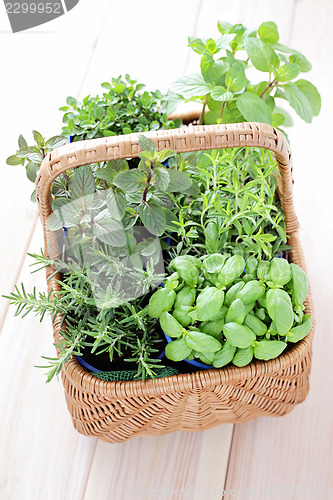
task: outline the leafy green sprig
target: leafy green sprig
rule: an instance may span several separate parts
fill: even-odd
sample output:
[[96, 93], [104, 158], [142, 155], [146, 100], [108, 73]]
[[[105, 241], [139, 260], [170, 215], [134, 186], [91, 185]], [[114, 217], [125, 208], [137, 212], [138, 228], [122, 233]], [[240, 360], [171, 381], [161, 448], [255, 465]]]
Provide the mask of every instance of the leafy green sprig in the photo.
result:
[[[171, 85], [169, 93], [169, 112], [180, 101], [197, 101], [203, 104], [199, 123], [211, 124], [216, 123], [234, 123], [246, 121], [254, 121], [268, 123], [276, 127], [287, 127], [293, 124], [288, 112], [278, 105], [279, 101], [287, 102], [302, 119], [309, 123], [319, 114], [321, 106], [321, 98], [315, 86], [306, 79], [295, 80], [300, 74], [311, 70], [311, 64], [303, 54], [280, 43], [278, 29], [274, 22], [263, 22], [257, 30], [249, 30], [241, 24], [232, 25], [221, 21], [217, 23], [220, 36], [217, 40], [189, 37], [188, 44], [200, 57], [200, 72], [181, 77]], [[264, 79], [258, 83], [250, 80], [248, 70], [253, 68], [258, 71], [258, 76]]]
[[126, 74], [124, 79], [120, 76], [102, 84], [104, 91], [102, 97], [89, 95], [84, 98], [82, 104], [73, 97], [67, 97], [67, 105], [60, 108], [64, 113], [63, 120], [64, 124], [63, 129], [64, 134], [72, 137], [73, 141], [88, 139], [153, 130], [174, 128], [180, 125], [180, 120], [170, 121], [163, 110], [164, 98], [160, 91], [150, 92], [144, 91], [145, 85], [139, 83]]

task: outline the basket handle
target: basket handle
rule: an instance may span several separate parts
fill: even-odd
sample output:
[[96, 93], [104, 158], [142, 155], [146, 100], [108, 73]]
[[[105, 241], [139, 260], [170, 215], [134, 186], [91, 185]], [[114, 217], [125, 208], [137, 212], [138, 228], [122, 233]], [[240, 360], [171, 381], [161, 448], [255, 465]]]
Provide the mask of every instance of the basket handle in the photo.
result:
[[[267, 124], [253, 122], [221, 125], [195, 126], [190, 126], [186, 128], [153, 131], [142, 134], [151, 139], [159, 150], [168, 149], [174, 150], [179, 153], [196, 151], [237, 147], [261, 147], [272, 152], [279, 165], [280, 178], [278, 184], [281, 206], [285, 214], [286, 232], [290, 236], [298, 229], [299, 225], [293, 206], [292, 191], [292, 165], [290, 148], [284, 135], [275, 128]], [[136, 157], [141, 149], [139, 143], [139, 133], [130, 134], [76, 142], [65, 145], [52, 151], [43, 161], [36, 180], [36, 195], [39, 212], [44, 231], [45, 242], [53, 243], [54, 235], [48, 228], [47, 221], [52, 211], [51, 207], [52, 199], [50, 191], [51, 184], [58, 175], [71, 168], [75, 168], [86, 164], [117, 159]]]

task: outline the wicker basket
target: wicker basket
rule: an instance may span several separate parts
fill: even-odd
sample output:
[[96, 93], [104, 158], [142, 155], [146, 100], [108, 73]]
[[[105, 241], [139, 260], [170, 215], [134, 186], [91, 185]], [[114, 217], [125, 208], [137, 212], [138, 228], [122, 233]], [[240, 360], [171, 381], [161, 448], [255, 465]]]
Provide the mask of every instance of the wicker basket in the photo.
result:
[[[240, 368], [233, 366], [145, 381], [107, 382], [99, 379], [84, 370], [74, 358], [68, 362], [62, 376], [68, 408], [75, 428], [84, 435], [95, 436], [108, 442], [120, 442], [138, 435], [159, 435], [178, 430], [195, 431], [204, 430], [225, 422], [234, 423], [245, 422], [260, 416], [282, 416], [304, 400], [308, 392], [311, 361], [311, 347], [314, 330], [314, 321], [311, 331], [307, 337], [277, 358], [267, 362], [254, 361], [247, 366]], [[159, 149], [170, 149], [183, 152], [244, 146], [258, 146], [272, 151], [279, 164], [279, 180], [278, 184], [281, 204], [286, 216], [286, 227], [291, 247], [291, 260], [305, 270], [304, 258], [298, 235], [298, 222], [293, 208], [292, 193], [292, 166], [289, 146], [283, 135], [270, 125], [256, 123], [242, 123], [226, 125], [193, 126], [183, 129], [160, 131], [145, 133]], [[41, 221], [43, 225], [46, 252], [56, 246], [55, 236], [47, 227], [47, 219], [51, 212], [51, 202], [50, 185], [58, 175], [68, 169], [86, 164], [121, 158], [137, 157], [140, 147], [137, 133], [74, 143], [62, 147], [52, 152], [44, 160], [36, 182], [37, 198]], [[313, 307], [310, 291], [306, 301], [306, 313], [313, 315]], [[58, 291], [59, 286], [54, 277], [48, 283], [48, 287]], [[54, 323], [54, 338], [59, 339], [59, 320]], [[47, 277], [55, 271], [51, 268], [47, 268]]]

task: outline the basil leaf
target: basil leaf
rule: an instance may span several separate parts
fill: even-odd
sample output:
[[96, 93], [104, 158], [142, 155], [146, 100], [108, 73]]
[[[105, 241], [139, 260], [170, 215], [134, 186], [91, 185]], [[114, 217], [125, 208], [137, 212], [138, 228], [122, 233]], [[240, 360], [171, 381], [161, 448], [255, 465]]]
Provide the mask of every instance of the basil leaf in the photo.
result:
[[216, 273], [220, 271], [224, 264], [226, 259], [226, 257], [218, 253], [214, 253], [207, 257], [203, 260], [203, 268], [206, 272], [211, 273]]
[[261, 336], [266, 334], [267, 330], [267, 326], [258, 317], [251, 313], [250, 313], [245, 317], [244, 324], [244, 325], [250, 328], [257, 336]]
[[302, 269], [297, 265], [292, 263], [290, 264], [292, 280], [292, 301], [295, 307], [302, 305], [306, 298], [308, 294], [309, 288], [306, 275]]
[[233, 301], [228, 310], [225, 318], [225, 322], [228, 323], [232, 322], [236, 323], [241, 324], [243, 323], [246, 315], [245, 312], [245, 307], [244, 303], [241, 299], [237, 299]]
[[251, 344], [255, 341], [256, 337], [255, 333], [249, 328], [243, 325], [232, 322], [224, 324], [223, 331], [225, 336], [230, 344], [236, 347], [242, 348], [246, 348], [251, 346]]
[[183, 331], [183, 327], [169, 312], [165, 311], [160, 315], [160, 324], [163, 332], [167, 334], [168, 336], [173, 337], [178, 337], [182, 335]]
[[243, 304], [248, 304], [252, 302], [257, 300], [264, 295], [265, 291], [265, 289], [264, 285], [259, 282], [261, 281], [255, 280], [250, 280], [239, 290], [236, 296], [239, 299], [243, 299], [241, 300], [245, 303]]
[[192, 352], [192, 348], [189, 347], [186, 343], [185, 339], [184, 338], [180, 338], [178, 339], [173, 341], [167, 344], [165, 348], [165, 354], [167, 358], [171, 360], [176, 362], [181, 361], [187, 358]]
[[209, 320], [218, 314], [222, 307], [224, 298], [224, 291], [216, 288], [217, 287], [207, 287], [200, 293], [197, 299], [196, 303], [196, 307], [197, 319], [200, 321], [205, 321]]
[[281, 287], [289, 282], [291, 278], [291, 271], [290, 266], [287, 260], [282, 258], [273, 258], [270, 265], [270, 280], [273, 282], [275, 287]]
[[283, 351], [286, 347], [288, 345], [284, 342], [276, 340], [263, 340], [257, 342], [254, 348], [254, 355], [257, 359], [264, 360], [269, 360], [278, 357]]
[[223, 345], [221, 350], [217, 351], [215, 354], [213, 362], [213, 366], [216, 368], [220, 368], [226, 365], [231, 362], [233, 358], [236, 351], [236, 348], [227, 341], [223, 344]]
[[236, 102], [237, 107], [246, 120], [251, 122], [253, 121], [266, 123], [271, 124], [272, 122], [272, 117], [270, 109], [260, 97], [256, 95], [251, 92], [245, 92], [239, 96]]
[[272, 292], [277, 292], [277, 289], [272, 289], [267, 292], [267, 310], [270, 317], [274, 322], [276, 326], [278, 333], [283, 336], [290, 330], [293, 324], [294, 320], [294, 313], [290, 303], [286, 301], [283, 297], [275, 295], [273, 297]]
[[161, 236], [166, 228], [166, 218], [165, 213], [163, 207], [153, 200], [142, 203], [139, 207], [138, 211], [142, 222], [145, 227], [153, 234], [157, 236]]
[[242, 349], [237, 349], [237, 351], [232, 360], [233, 364], [239, 367], [245, 366], [251, 362], [253, 358], [254, 350], [252, 346], [250, 346], [250, 347]]
[[234, 281], [241, 275], [245, 267], [245, 261], [243, 257], [239, 255], [234, 255], [226, 260], [224, 265], [218, 275], [218, 281], [222, 286], [226, 286]]
[[190, 330], [187, 334], [185, 338], [187, 345], [193, 349], [200, 352], [215, 352], [220, 350], [222, 346], [220, 342], [215, 338], [211, 336], [204, 333]]
[[310, 331], [312, 326], [312, 319], [309, 315], [305, 315], [302, 324], [294, 327], [287, 333], [286, 337], [289, 342], [293, 342], [294, 343], [299, 341], [306, 337]]

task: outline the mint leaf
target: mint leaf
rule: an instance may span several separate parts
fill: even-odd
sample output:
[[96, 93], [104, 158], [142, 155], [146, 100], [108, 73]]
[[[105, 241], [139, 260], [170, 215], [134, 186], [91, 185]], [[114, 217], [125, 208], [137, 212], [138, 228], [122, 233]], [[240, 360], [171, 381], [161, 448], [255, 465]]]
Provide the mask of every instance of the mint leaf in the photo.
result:
[[75, 172], [72, 179], [70, 187], [72, 199], [76, 199], [95, 193], [95, 183], [94, 176], [89, 166], [85, 165], [78, 168]]
[[295, 83], [299, 90], [304, 94], [310, 105], [314, 116], [316, 116], [319, 114], [321, 107], [321, 98], [319, 93], [315, 86], [308, 81], [304, 79], [302, 79], [295, 82]]
[[167, 191], [168, 185], [169, 187], [170, 177], [169, 173], [167, 169], [163, 167], [155, 167], [154, 170], [154, 176], [156, 185], [158, 189], [164, 192]]
[[276, 80], [280, 81], [281, 82], [286, 82], [291, 80], [297, 77], [301, 70], [299, 65], [291, 62], [288, 62], [276, 70], [275, 76]]
[[272, 124], [272, 117], [270, 109], [260, 97], [250, 92], [246, 92], [240, 95], [236, 102], [237, 107], [242, 115], [243, 115], [246, 121], [254, 121]]
[[219, 101], [224, 102], [222, 101], [227, 101], [233, 98], [233, 93], [229, 91], [228, 91], [222, 86], [217, 86], [212, 90], [211, 95], [212, 99], [216, 100], [214, 101]]
[[271, 46], [267, 44], [262, 40], [253, 37], [249, 37], [244, 40], [244, 47], [251, 61], [256, 69], [266, 72], [270, 72], [273, 68], [277, 68], [279, 65], [279, 59], [274, 51]]
[[149, 138], [144, 136], [145, 135], [139, 135], [139, 143], [142, 150], [143, 151], [147, 151], [151, 153], [157, 152], [157, 149], [155, 145]]
[[116, 186], [120, 188], [126, 192], [135, 191], [142, 191], [146, 182], [147, 178], [147, 174], [141, 170], [135, 169], [132, 169], [122, 172], [121, 172], [114, 177], [113, 182]]
[[157, 236], [161, 236], [165, 230], [166, 226], [166, 218], [163, 207], [153, 200], [147, 202], [143, 202], [139, 207], [139, 215], [144, 226], [153, 234]]
[[213, 86], [212, 84], [208, 84], [204, 79], [201, 74], [197, 73], [195, 74], [189, 75], [182, 77], [172, 84], [170, 90], [176, 94], [182, 95], [186, 99], [188, 98], [204, 96], [208, 94], [212, 90]]
[[288, 101], [291, 106], [302, 119], [308, 123], [312, 123], [313, 113], [312, 108], [308, 100], [305, 95], [298, 87], [296, 83], [290, 82], [283, 85], [284, 90]]
[[168, 186], [168, 192], [183, 192], [188, 189], [192, 185], [192, 181], [190, 177], [187, 173], [180, 171], [172, 169], [169, 169], [170, 182]]
[[272, 22], [265, 22], [260, 25], [260, 26], [258, 30], [259, 37], [264, 41], [268, 43], [273, 44], [277, 43], [279, 39], [278, 29], [276, 23]]
[[300, 66], [301, 72], [307, 72], [311, 70], [313, 68], [312, 67], [311, 63], [307, 60], [305, 56], [299, 53], [294, 53], [296, 54], [291, 54], [289, 57], [289, 61], [298, 65]]

